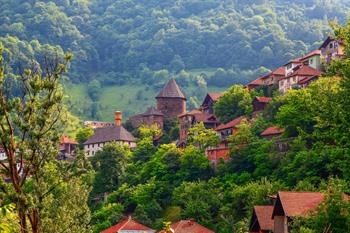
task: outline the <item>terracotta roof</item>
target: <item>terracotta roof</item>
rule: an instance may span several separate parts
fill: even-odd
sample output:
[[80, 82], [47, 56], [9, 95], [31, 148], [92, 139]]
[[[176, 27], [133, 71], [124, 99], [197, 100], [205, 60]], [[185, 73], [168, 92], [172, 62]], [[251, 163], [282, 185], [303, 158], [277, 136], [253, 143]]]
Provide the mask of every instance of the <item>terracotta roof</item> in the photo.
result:
[[[180, 221], [175, 223], [171, 225], [171, 229], [173, 233], [215, 233], [215, 232], [197, 223], [196, 221], [192, 220], [180, 220]], [[166, 231], [160, 231], [164, 233]]]
[[239, 116], [241, 117], [236, 118], [233, 120], [225, 124], [222, 124], [218, 126], [215, 130], [217, 131], [225, 129], [233, 128], [239, 125], [244, 118], [245, 120], [245, 117], [243, 116]]
[[272, 230], [273, 230], [274, 226], [274, 222], [272, 218], [272, 215], [274, 206], [254, 206], [254, 212], [256, 216], [259, 223], [260, 229], [265, 231]]
[[308, 214], [312, 211], [316, 209], [324, 199], [324, 194], [319, 192], [278, 192], [278, 194], [277, 198], [280, 200], [285, 216], [291, 217], [300, 216], [304, 216]]
[[210, 95], [210, 97], [214, 102], [218, 100], [223, 94], [224, 93], [220, 93], [212, 92], [207, 94], [209, 97]]
[[63, 135], [62, 137], [61, 135], [60, 142], [62, 144], [79, 144], [73, 139], [72, 139], [69, 137], [65, 135]]
[[298, 84], [303, 84], [313, 81], [313, 80], [319, 78], [316, 76], [309, 76], [311, 77], [306, 77], [299, 81]]
[[320, 76], [322, 73], [319, 71], [309, 66], [303, 65], [301, 65], [292, 73], [288, 76], [280, 79], [285, 79], [296, 76]]
[[298, 63], [296, 64], [302, 63], [300, 60], [301, 57], [291, 60], [284, 65], [285, 66], [292, 63]]
[[155, 232], [154, 230], [148, 227], [141, 224], [130, 218], [128, 218], [109, 228], [103, 231], [100, 232], [103, 233], [116, 233], [119, 231], [151, 231]]
[[282, 66], [280, 67], [275, 70], [271, 72], [271, 74], [276, 75], [282, 75], [280, 76], [285, 75], [286, 70], [284, 66]]
[[177, 84], [175, 80], [176, 79], [171, 79], [160, 92], [156, 97], [157, 98], [179, 98], [186, 99], [186, 98]]
[[263, 80], [262, 82], [263, 77], [260, 77], [254, 80], [247, 84], [249, 85], [246, 86], [253, 86], [251, 85], [256, 86], [263, 85]]
[[321, 55], [321, 50], [317, 49], [317, 50], [312, 51], [306, 54], [300, 58], [298, 59], [301, 61], [302, 61], [310, 57], [317, 55]]
[[190, 115], [194, 117], [197, 122], [211, 123], [212, 122], [218, 122], [214, 114], [212, 114], [200, 111], [199, 109], [194, 109], [189, 112], [187, 112], [178, 116], [181, 117], [179, 118]]
[[263, 97], [255, 96], [257, 97], [253, 98], [259, 102], [263, 103], [267, 103], [271, 101], [273, 99], [269, 97]]
[[271, 126], [273, 127], [270, 127], [265, 130], [259, 135], [264, 136], [278, 135], [283, 133], [285, 131], [283, 130], [285, 129], [281, 128], [275, 126]]
[[132, 142], [136, 141], [132, 134], [126, 130], [123, 126], [114, 126], [112, 127], [96, 128], [93, 136], [88, 139], [84, 144], [88, 144], [104, 142], [117, 141], [125, 141]]
[[152, 106], [153, 107], [149, 107], [146, 111], [146, 112], [141, 115], [146, 116], [153, 116], [151, 115], [156, 116], [164, 116], [164, 114], [160, 111], [154, 107]]

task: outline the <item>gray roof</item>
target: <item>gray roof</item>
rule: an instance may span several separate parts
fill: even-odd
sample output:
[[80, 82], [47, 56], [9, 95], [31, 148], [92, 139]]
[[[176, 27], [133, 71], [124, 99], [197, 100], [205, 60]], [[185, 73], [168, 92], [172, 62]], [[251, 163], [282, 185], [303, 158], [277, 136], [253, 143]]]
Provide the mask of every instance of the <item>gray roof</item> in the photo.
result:
[[160, 92], [156, 97], [157, 98], [179, 98], [186, 99], [186, 98], [177, 84], [175, 80], [176, 79], [171, 79]]
[[84, 144], [89, 144], [105, 142], [116, 141], [120, 141], [135, 142], [136, 140], [133, 135], [129, 132], [122, 126], [114, 126], [112, 127], [96, 128], [93, 136], [88, 139]]
[[149, 107], [146, 112], [141, 115], [146, 116], [153, 116], [151, 115], [156, 116], [164, 116], [164, 114], [160, 111], [154, 107], [152, 106], [153, 107]]

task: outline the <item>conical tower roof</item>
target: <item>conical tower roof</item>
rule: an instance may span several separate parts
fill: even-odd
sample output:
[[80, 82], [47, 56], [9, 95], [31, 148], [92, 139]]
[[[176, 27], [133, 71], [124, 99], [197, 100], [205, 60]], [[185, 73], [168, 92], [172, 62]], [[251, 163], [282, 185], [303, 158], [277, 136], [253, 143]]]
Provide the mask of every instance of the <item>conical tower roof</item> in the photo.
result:
[[156, 97], [157, 98], [177, 98], [186, 99], [186, 98], [177, 84], [175, 80], [176, 79], [171, 79], [160, 92]]

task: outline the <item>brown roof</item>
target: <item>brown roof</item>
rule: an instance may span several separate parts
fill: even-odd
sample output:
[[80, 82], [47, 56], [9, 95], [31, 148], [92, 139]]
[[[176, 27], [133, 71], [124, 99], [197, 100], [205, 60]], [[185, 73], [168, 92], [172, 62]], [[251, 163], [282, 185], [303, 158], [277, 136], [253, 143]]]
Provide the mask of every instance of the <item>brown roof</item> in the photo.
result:
[[[197, 223], [196, 221], [192, 220], [181, 220], [171, 225], [171, 229], [173, 233], [215, 233], [215, 232]], [[162, 233], [166, 231], [161, 231]]]
[[256, 86], [263, 85], [263, 81], [261, 80], [265, 77], [260, 77], [254, 80], [247, 84], [249, 85], [246, 86]]
[[[300, 216], [304, 216], [308, 214], [317, 208], [320, 204], [320, 203], [324, 201], [324, 194], [319, 192], [283, 192], [279, 191], [278, 194], [277, 199], [277, 203], [279, 200], [281, 204], [283, 209], [284, 215], [290, 217]], [[273, 214], [274, 216], [276, 206], [276, 204], [274, 210]]]
[[298, 80], [298, 84], [305, 84], [310, 82], [318, 78], [317, 76], [309, 76], [311, 77], [306, 77], [299, 81]]
[[320, 71], [313, 68], [309, 66], [303, 65], [301, 65], [292, 73], [288, 76], [280, 79], [284, 79], [296, 76], [318, 76], [322, 74]]
[[160, 92], [156, 97], [157, 98], [179, 98], [186, 99], [186, 98], [177, 84], [175, 80], [176, 79], [171, 79]]
[[61, 135], [60, 142], [62, 144], [76, 144], [74, 145], [78, 144], [75, 140], [65, 135], [63, 135], [62, 137]]
[[270, 127], [265, 130], [259, 135], [264, 136], [278, 135], [283, 133], [285, 131], [283, 130], [285, 129], [281, 128], [275, 126], [271, 126], [273, 127]]
[[284, 66], [282, 66], [280, 67], [275, 70], [271, 72], [271, 74], [276, 75], [282, 75], [280, 76], [285, 75], [286, 70]]
[[101, 233], [116, 233], [119, 231], [153, 231], [154, 233], [154, 230], [148, 227], [141, 224], [130, 218], [128, 218], [109, 228], [105, 230], [101, 231]]
[[149, 107], [146, 111], [146, 112], [141, 115], [146, 116], [153, 116], [151, 115], [156, 116], [164, 116], [164, 114], [160, 111], [154, 107], [152, 106], [153, 107]]
[[218, 100], [223, 94], [224, 93], [218, 93], [212, 92], [207, 94], [209, 95], [207, 96], [211, 96], [210, 97], [214, 102]]
[[112, 127], [96, 128], [93, 136], [88, 139], [84, 144], [88, 144], [104, 142], [117, 141], [123, 141], [132, 142], [136, 141], [132, 134], [126, 130], [123, 126], [114, 126]]
[[258, 97], [253, 98], [259, 102], [263, 103], [267, 103], [271, 101], [273, 99], [269, 97], [262, 97], [256, 96]]
[[238, 126], [245, 117], [243, 116], [239, 116], [241, 117], [236, 118], [233, 120], [225, 124], [222, 124], [218, 126], [215, 130], [217, 131], [225, 129], [233, 128]]
[[272, 215], [274, 206], [254, 206], [254, 212], [256, 216], [261, 230], [267, 231], [269, 230], [273, 230], [274, 226], [274, 222], [272, 218]]
[[179, 118], [190, 115], [194, 117], [196, 121], [196, 122], [213, 123], [218, 123], [217, 119], [214, 114], [210, 114], [210, 113], [203, 112], [197, 109], [194, 109], [189, 112], [187, 112], [178, 116], [181, 117]]

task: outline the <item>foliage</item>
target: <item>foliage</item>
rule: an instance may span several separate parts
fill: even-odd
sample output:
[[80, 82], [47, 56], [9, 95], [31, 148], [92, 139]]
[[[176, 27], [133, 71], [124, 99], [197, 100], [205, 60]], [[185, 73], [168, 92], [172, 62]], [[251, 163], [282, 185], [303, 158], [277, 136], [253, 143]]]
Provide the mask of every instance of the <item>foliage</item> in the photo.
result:
[[88, 127], [83, 127], [76, 130], [76, 137], [75, 137], [78, 143], [79, 143], [79, 146], [82, 150], [83, 148], [83, 143], [89, 138], [93, 135], [94, 131], [92, 128]]
[[224, 94], [214, 105], [214, 109], [215, 115], [219, 118], [221, 122], [226, 123], [235, 118], [244, 115], [249, 114], [253, 111], [252, 102], [252, 97], [249, 90], [240, 85], [234, 85], [228, 89]]
[[192, 145], [198, 147], [199, 149], [203, 151], [209, 147], [212, 147], [218, 145], [219, 141], [219, 137], [216, 132], [212, 129], [208, 129], [204, 126], [203, 122], [200, 122], [195, 125], [189, 129], [188, 135], [188, 139], [187, 141], [189, 145]]
[[120, 185], [120, 178], [124, 175], [127, 163], [130, 157], [130, 149], [115, 142], [111, 142], [104, 145], [102, 150], [96, 152], [95, 156], [92, 159], [92, 163], [96, 174], [92, 191], [92, 195], [102, 194], [106, 192], [111, 192]]

